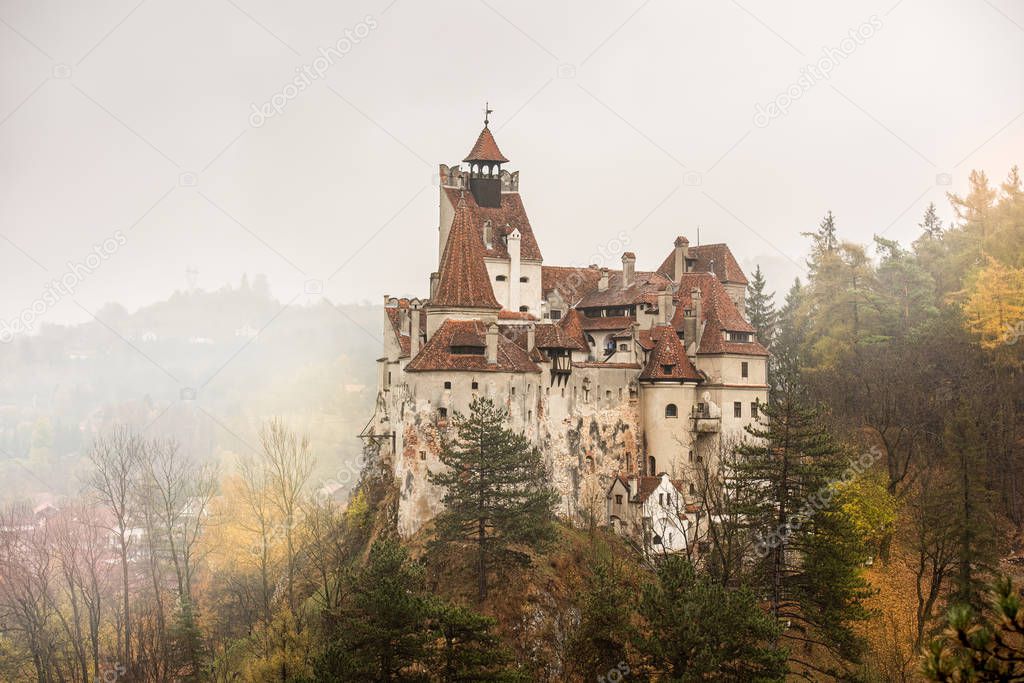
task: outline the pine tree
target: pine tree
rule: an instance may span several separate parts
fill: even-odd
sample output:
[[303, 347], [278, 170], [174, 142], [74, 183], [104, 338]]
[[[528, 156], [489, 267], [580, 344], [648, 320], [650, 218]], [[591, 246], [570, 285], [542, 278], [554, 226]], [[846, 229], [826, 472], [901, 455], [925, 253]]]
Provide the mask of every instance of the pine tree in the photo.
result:
[[329, 643], [313, 665], [317, 680], [374, 680], [379, 681], [418, 680], [415, 676], [402, 673], [424, 659], [429, 634], [426, 628], [428, 604], [421, 594], [423, 583], [423, 568], [409, 559], [408, 551], [393, 538], [384, 538], [373, 543], [365, 565], [356, 569], [351, 576], [348, 599], [343, 607], [342, 624], [336, 639]]
[[813, 272], [821, 258], [835, 252], [839, 246], [838, 235], [834, 217], [830, 209], [819, 225], [818, 229], [814, 232], [808, 232], [800, 233], [804, 236], [811, 238], [812, 244], [811, 258], [808, 264]]
[[467, 681], [515, 681], [523, 679], [512, 669], [510, 655], [492, 632], [495, 620], [466, 608], [443, 601], [436, 600], [431, 609], [430, 627], [436, 638], [436, 642], [432, 658], [432, 669], [444, 683], [455, 683]]
[[446, 467], [444, 472], [430, 474], [430, 482], [446, 488], [443, 501], [446, 510], [437, 517], [437, 543], [474, 549], [479, 602], [486, 598], [489, 572], [507, 562], [530, 563], [525, 547], [539, 548], [553, 537], [553, 509], [558, 495], [551, 487], [540, 453], [524, 436], [505, 427], [509, 419], [507, 410], [500, 409], [488, 398], [478, 397], [471, 402], [469, 415], [455, 414], [452, 419], [458, 436], [443, 443], [440, 460]]
[[769, 360], [768, 378], [772, 393], [784, 392], [800, 383], [804, 359], [807, 331], [806, 317], [802, 314], [804, 290], [799, 279], [795, 279], [778, 314], [778, 322], [773, 343], [773, 353]]
[[919, 225], [923, 232], [923, 236], [933, 238], [937, 238], [941, 236], [943, 232], [943, 228], [941, 220], [938, 216], [934, 202], [930, 202], [923, 217], [922, 221]]
[[[811, 644], [822, 647], [834, 657], [837, 663], [857, 661], [862, 643], [853, 626], [869, 616], [862, 603], [868, 594], [866, 583], [859, 574], [865, 552], [852, 522], [834, 498], [832, 483], [838, 481], [847, 464], [844, 451], [823, 427], [814, 411], [801, 404], [791, 386], [784, 393], [773, 395], [770, 405], [764, 407], [761, 422], [746, 429], [752, 438], [740, 445], [732, 474], [737, 490], [749, 492], [735, 501], [759, 545], [758, 558], [752, 567], [751, 580], [767, 594], [772, 615], [793, 625], [783, 637], [799, 645]], [[793, 663], [825, 674], [822, 666], [796, 659]]]
[[775, 292], [766, 292], [767, 284], [759, 265], [755, 269], [752, 282], [748, 286], [746, 301], [746, 307], [747, 319], [755, 329], [758, 341], [767, 348], [770, 348], [775, 335], [777, 322], [777, 315], [774, 304]]
[[775, 644], [780, 632], [779, 621], [762, 610], [754, 593], [747, 588], [731, 589], [698, 574], [688, 560], [678, 556], [668, 556], [659, 567], [657, 580], [645, 587], [640, 603], [640, 612], [646, 623], [648, 636], [639, 639], [638, 647], [650, 668], [665, 677], [656, 680], [687, 681], [719, 680], [756, 681], [782, 681], [786, 673], [786, 651]]
[[583, 680], [594, 680], [612, 670], [628, 666], [627, 645], [636, 635], [632, 622], [634, 595], [619, 560], [605, 544], [597, 546], [588, 561], [592, 568], [593, 574], [580, 601], [580, 622], [570, 641], [572, 668]]

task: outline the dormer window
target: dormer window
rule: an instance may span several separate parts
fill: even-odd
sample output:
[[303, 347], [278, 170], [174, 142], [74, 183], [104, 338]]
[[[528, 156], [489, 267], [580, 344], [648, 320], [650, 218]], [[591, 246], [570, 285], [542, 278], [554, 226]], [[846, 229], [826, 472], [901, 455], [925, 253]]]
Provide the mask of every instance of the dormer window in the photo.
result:
[[504, 275], [498, 275], [495, 277], [495, 281], [500, 282], [505, 282], [508, 278]]
[[725, 332], [727, 341], [746, 343], [752, 342], [752, 336], [750, 332], [744, 332], [729, 331]]

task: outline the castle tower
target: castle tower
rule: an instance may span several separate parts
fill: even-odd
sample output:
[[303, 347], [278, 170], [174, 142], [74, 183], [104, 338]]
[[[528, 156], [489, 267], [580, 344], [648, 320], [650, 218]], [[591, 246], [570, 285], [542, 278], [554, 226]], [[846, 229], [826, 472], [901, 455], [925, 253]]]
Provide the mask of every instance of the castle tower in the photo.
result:
[[493, 208], [499, 207], [501, 203], [501, 181], [500, 176], [501, 164], [509, 161], [500, 151], [485, 119], [485, 125], [472, 149], [462, 162], [467, 163], [470, 176], [469, 185], [478, 206], [482, 207]]

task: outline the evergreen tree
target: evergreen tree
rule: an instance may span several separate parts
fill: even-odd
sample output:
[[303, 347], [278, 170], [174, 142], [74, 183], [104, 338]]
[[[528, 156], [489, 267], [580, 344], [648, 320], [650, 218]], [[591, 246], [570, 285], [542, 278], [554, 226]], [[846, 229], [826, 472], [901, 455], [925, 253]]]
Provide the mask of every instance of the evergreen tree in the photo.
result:
[[933, 238], [939, 238], [943, 232], [943, 228], [941, 220], [938, 216], [934, 202], [930, 202], [923, 217], [923, 219], [919, 226], [923, 232], [923, 236]]
[[594, 574], [581, 598], [580, 611], [580, 622], [570, 641], [572, 669], [585, 680], [592, 680], [628, 662], [627, 645], [635, 636], [635, 630], [632, 623], [634, 595], [621, 564], [610, 549], [603, 544], [596, 547], [590, 562]]
[[755, 269], [752, 282], [748, 286], [746, 301], [746, 307], [747, 319], [755, 329], [757, 338], [766, 348], [770, 348], [775, 335], [777, 320], [777, 315], [774, 304], [775, 292], [767, 293], [767, 284], [759, 265]]
[[[847, 464], [844, 451], [821, 425], [816, 413], [802, 405], [793, 387], [786, 387], [786, 393], [775, 395], [770, 405], [763, 407], [762, 422], [746, 429], [752, 438], [740, 445], [732, 473], [736, 489], [748, 493], [735, 500], [759, 546], [758, 557], [752, 567], [751, 580], [767, 594], [772, 615], [793, 625], [783, 636], [797, 644], [821, 646], [833, 656], [837, 665], [857, 660], [862, 643], [853, 626], [869, 616], [862, 603], [869, 593], [859, 571], [865, 552], [852, 521], [834, 498], [833, 482], [837, 482]], [[831, 675], [836, 672], [820, 665], [794, 658], [795, 665]]]
[[957, 566], [951, 603], [966, 605], [980, 611], [984, 606], [985, 583], [997, 561], [997, 540], [994, 530], [996, 522], [993, 512], [992, 497], [985, 484], [986, 455], [985, 447], [976, 415], [963, 403], [948, 419], [943, 438], [949, 465], [954, 473], [954, 496], [948, 501], [957, 539]]
[[511, 667], [511, 657], [492, 632], [495, 620], [463, 607], [436, 600], [431, 609], [430, 627], [436, 638], [431, 668], [444, 683], [459, 683], [467, 681], [515, 681], [523, 679]]
[[923, 670], [928, 679], [940, 681], [1018, 681], [1024, 679], [1024, 607], [1019, 589], [1007, 578], [1001, 576], [990, 588], [990, 603], [980, 614], [964, 604], [950, 610], [946, 632], [932, 643], [926, 655]]
[[696, 573], [689, 561], [679, 556], [668, 556], [659, 567], [657, 580], [645, 587], [640, 603], [640, 612], [646, 623], [649, 636], [638, 639], [638, 647], [646, 659], [646, 664], [662, 676], [656, 680], [679, 681], [727, 680], [748, 681], [781, 681], [785, 678], [787, 652], [776, 644], [780, 630], [778, 621], [760, 608], [756, 595], [747, 588], [731, 589]]
[[329, 643], [313, 666], [317, 681], [351, 680], [400, 681], [426, 680], [426, 676], [410, 672], [410, 668], [424, 659], [429, 634], [425, 627], [428, 614], [428, 604], [421, 594], [423, 583], [423, 567], [410, 561], [407, 550], [392, 538], [384, 538], [373, 543], [365, 565], [356, 569], [351, 577], [348, 595], [336, 639]]
[[937, 314], [935, 304], [935, 285], [932, 278], [908, 252], [895, 241], [875, 236], [876, 248], [882, 257], [874, 279], [874, 305], [878, 312], [877, 325], [873, 331], [875, 338], [905, 337]]
[[474, 548], [479, 602], [485, 600], [489, 572], [507, 562], [530, 563], [525, 547], [539, 548], [554, 536], [553, 509], [558, 496], [549, 484], [549, 477], [538, 450], [530, 444], [526, 437], [507, 428], [508, 412], [499, 408], [488, 398], [478, 397], [471, 402], [469, 415], [455, 414], [452, 419], [458, 436], [443, 443], [440, 460], [446, 467], [444, 472], [430, 474], [430, 482], [446, 488], [443, 500], [445, 510], [437, 518], [437, 543]]
[[802, 314], [804, 290], [799, 279], [795, 279], [786, 297], [783, 308], [779, 311], [777, 328], [773, 344], [773, 353], [769, 360], [768, 378], [772, 393], [784, 392], [799, 383], [804, 364], [804, 354], [807, 332], [806, 318]]
[[836, 251], [839, 246], [839, 242], [835, 219], [831, 211], [828, 211], [815, 232], [808, 232], [800, 233], [804, 236], [811, 238], [812, 244], [811, 258], [808, 264], [813, 272], [821, 258]]

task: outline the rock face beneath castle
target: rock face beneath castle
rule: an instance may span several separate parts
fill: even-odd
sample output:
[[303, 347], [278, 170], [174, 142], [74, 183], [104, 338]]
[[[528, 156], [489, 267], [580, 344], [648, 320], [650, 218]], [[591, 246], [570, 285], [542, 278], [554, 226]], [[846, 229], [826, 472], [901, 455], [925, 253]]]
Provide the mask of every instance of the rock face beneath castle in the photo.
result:
[[[646, 500], [663, 484], [679, 492], [672, 517], [683, 531], [699, 512], [688, 484], [698, 463], [710, 460], [755, 418], [758, 405], [766, 400], [766, 351], [741, 313], [747, 280], [726, 244], [692, 246], [680, 236], [656, 271], [638, 271], [626, 237], [608, 246], [619, 262], [576, 267], [546, 266], [519, 192], [519, 174], [503, 167], [508, 163], [486, 125], [461, 165], [440, 165], [439, 269], [430, 275], [428, 295], [421, 298], [385, 297], [384, 348], [378, 363], [378, 393], [375, 412], [361, 436], [377, 445], [400, 485], [399, 532], [409, 536], [440, 511], [443, 492], [429, 483], [427, 474], [443, 466], [437, 457], [455, 411], [466, 411], [474, 395], [485, 395], [509, 410], [510, 426], [525, 433], [544, 453], [565, 516], [589, 516], [621, 526], [650, 526]], [[589, 243], [580, 254], [592, 254]]]

